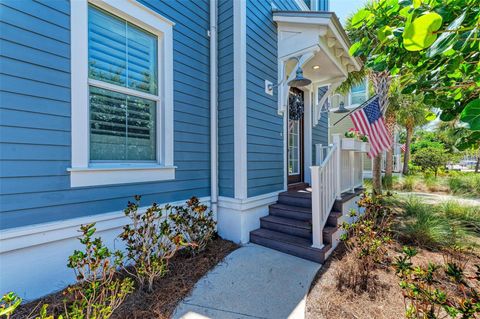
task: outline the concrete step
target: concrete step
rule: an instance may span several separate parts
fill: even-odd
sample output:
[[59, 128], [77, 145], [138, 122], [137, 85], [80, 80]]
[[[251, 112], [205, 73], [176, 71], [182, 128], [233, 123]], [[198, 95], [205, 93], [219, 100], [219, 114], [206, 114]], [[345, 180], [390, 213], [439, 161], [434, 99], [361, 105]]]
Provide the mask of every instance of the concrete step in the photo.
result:
[[311, 208], [302, 207], [282, 204], [277, 203], [269, 206], [269, 211], [270, 215], [300, 220], [307, 221], [311, 221], [312, 215]]
[[254, 243], [280, 251], [289, 254], [302, 258], [316, 262], [321, 263], [325, 262], [325, 254], [329, 251], [331, 247], [330, 245], [326, 245], [321, 249], [311, 247], [312, 241], [308, 239], [283, 233], [261, 228], [251, 232], [250, 235], [250, 241]]
[[303, 221], [295, 219], [286, 218], [272, 215], [260, 218], [261, 228], [267, 229], [287, 234], [301, 237], [305, 238], [310, 239], [312, 235], [312, 229], [311, 222], [307, 221]]

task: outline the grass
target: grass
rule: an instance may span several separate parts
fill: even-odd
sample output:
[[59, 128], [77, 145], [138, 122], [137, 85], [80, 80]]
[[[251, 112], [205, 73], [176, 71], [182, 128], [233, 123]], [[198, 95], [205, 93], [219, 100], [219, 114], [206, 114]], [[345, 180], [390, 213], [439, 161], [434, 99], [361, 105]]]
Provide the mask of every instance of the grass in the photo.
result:
[[433, 249], [457, 246], [464, 247], [474, 247], [480, 236], [480, 208], [475, 206], [470, 206], [462, 205], [457, 202], [453, 201], [446, 202], [434, 205], [425, 203], [419, 197], [411, 196], [406, 199], [399, 201], [399, 207], [402, 209], [403, 213], [399, 215], [395, 228], [396, 232], [401, 240], [408, 244], [413, 244], [425, 248]]
[[458, 195], [466, 197], [480, 197], [480, 175], [472, 172], [448, 172], [436, 177], [431, 174], [417, 174], [393, 179], [393, 189], [401, 191], [406, 191], [410, 192], [414, 191], [440, 193], [449, 193], [454, 195]]

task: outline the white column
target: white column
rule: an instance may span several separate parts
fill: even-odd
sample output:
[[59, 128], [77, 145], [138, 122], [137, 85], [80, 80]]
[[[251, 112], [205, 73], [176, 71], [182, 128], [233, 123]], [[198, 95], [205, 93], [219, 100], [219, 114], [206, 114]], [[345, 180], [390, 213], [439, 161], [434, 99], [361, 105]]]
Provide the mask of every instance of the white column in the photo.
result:
[[335, 176], [334, 177], [336, 180], [336, 197], [337, 199], [341, 199], [341, 179], [340, 181], [341, 175], [341, 139], [340, 134], [333, 134], [332, 137], [333, 144], [336, 145], [337, 149], [336, 155], [337, 155], [335, 160], [337, 163], [337, 168], [336, 172], [334, 172]]

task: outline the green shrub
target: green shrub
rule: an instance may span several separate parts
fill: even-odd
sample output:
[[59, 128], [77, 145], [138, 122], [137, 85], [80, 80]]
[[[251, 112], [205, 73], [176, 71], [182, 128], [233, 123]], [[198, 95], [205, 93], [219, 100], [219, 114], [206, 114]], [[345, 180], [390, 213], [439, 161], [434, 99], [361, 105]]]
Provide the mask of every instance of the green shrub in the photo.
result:
[[131, 219], [131, 225], [124, 226], [123, 231], [119, 236], [126, 243], [127, 257], [132, 264], [133, 272], [126, 268], [125, 270], [136, 279], [141, 288], [147, 287], [149, 292], [153, 291], [153, 284], [156, 279], [164, 276], [167, 271], [168, 263], [181, 246], [185, 246], [184, 239], [173, 231], [168, 219], [168, 207], [163, 208], [155, 203], [143, 213], [139, 212], [140, 196], [135, 196], [136, 203], [129, 202], [127, 207], [124, 211], [125, 215]]
[[1, 297], [0, 302], [0, 317], [5, 317], [3, 318], [9, 319], [10, 317], [14, 312], [17, 307], [21, 304], [22, 300], [20, 297], [13, 292], [9, 292]]
[[452, 172], [448, 180], [448, 185], [450, 190], [453, 194], [460, 195], [472, 196], [472, 197], [476, 196], [480, 196], [480, 174], [470, 173], [462, 173]]
[[67, 318], [76, 319], [106, 319], [110, 317], [116, 308], [120, 306], [128, 294], [133, 291], [133, 282], [129, 277], [122, 279], [117, 276], [117, 269], [123, 265], [123, 255], [118, 251], [112, 251], [103, 245], [101, 238], [91, 239], [95, 232], [94, 224], [87, 225], [82, 225], [80, 230], [82, 235], [79, 239], [84, 246], [84, 250], [75, 250], [69, 258], [68, 267], [74, 269], [78, 283], [67, 288], [66, 292], [73, 300], [68, 300], [68, 304]]
[[413, 175], [408, 175], [403, 179], [402, 186], [402, 190], [409, 191], [413, 191], [417, 182], [417, 178]]
[[193, 197], [185, 203], [187, 205], [171, 207], [171, 211], [168, 218], [173, 222], [174, 231], [184, 239], [186, 243], [188, 243], [187, 249], [194, 253], [202, 251], [206, 248], [207, 244], [212, 240], [216, 232], [215, 229], [216, 223], [213, 217], [213, 213], [207, 206], [200, 203], [197, 197]]
[[448, 155], [444, 149], [441, 148], [429, 147], [419, 149], [412, 157], [412, 162], [416, 165], [420, 166], [423, 172], [431, 171], [437, 176], [439, 168], [446, 165], [448, 159]]
[[400, 204], [404, 212], [396, 226], [397, 233], [401, 239], [410, 244], [414, 244], [426, 248], [438, 248], [456, 246], [466, 246], [473, 245], [470, 236], [472, 236], [479, 226], [479, 216], [477, 208], [468, 207], [457, 207], [461, 205], [450, 203], [446, 203], [438, 205], [427, 204], [419, 198], [411, 195]]
[[[476, 276], [468, 276], [465, 274], [466, 262], [455, 257], [446, 255], [444, 264], [436, 264], [429, 262], [427, 266], [421, 265], [414, 265], [412, 258], [417, 254], [417, 250], [407, 247], [403, 247], [403, 255], [396, 257], [395, 261], [393, 265], [400, 280], [400, 285], [404, 299], [406, 318], [417, 319], [427, 319], [446, 318], [447, 316], [451, 318], [476, 318], [480, 310], [480, 291], [478, 291], [478, 285], [480, 281], [480, 276], [478, 272]], [[477, 271], [480, 271], [480, 266], [477, 265]]]

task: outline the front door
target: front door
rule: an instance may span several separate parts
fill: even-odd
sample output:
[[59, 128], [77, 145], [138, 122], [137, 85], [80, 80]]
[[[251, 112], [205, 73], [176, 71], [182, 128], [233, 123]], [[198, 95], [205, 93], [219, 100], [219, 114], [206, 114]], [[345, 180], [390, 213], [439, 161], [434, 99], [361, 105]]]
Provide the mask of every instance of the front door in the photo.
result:
[[291, 184], [303, 182], [304, 162], [304, 96], [303, 91], [296, 88], [291, 88], [289, 94], [289, 101], [288, 138], [287, 136], [288, 143], [287, 152], [288, 174], [288, 184]]

